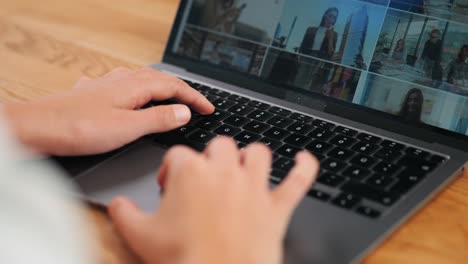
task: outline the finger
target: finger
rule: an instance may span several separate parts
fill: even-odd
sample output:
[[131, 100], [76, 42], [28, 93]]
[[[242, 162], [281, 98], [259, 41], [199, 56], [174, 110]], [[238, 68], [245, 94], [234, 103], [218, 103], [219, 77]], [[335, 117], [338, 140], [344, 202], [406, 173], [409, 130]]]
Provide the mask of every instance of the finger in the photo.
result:
[[[167, 152], [163, 159], [161, 166], [162, 170], [161, 169], [158, 175], [158, 181], [165, 191], [169, 190], [174, 188], [174, 186], [178, 186], [178, 182], [189, 182], [183, 178], [193, 175], [189, 174], [181, 173], [182, 170], [186, 170], [194, 172], [198, 170], [202, 166], [205, 164], [202, 154], [199, 153], [188, 147], [184, 146], [174, 146]], [[192, 176], [187, 178], [193, 178]]]
[[150, 68], [145, 68], [135, 73], [135, 78], [131, 80], [141, 91], [145, 91], [145, 95], [149, 94], [152, 98], [146, 98], [146, 101], [153, 100], [160, 101], [170, 99], [172, 98], [177, 100], [182, 103], [186, 104], [201, 114], [210, 114], [214, 112], [215, 108], [203, 95], [178, 78], [164, 73], [159, 72]]
[[240, 164], [240, 153], [234, 140], [227, 137], [221, 136], [212, 140], [207, 147], [204, 152], [208, 159], [215, 161], [215, 165], [226, 165], [231, 166]]
[[250, 175], [261, 185], [268, 186], [268, 180], [269, 174], [271, 170], [272, 154], [270, 148], [269, 148], [263, 144], [258, 143], [247, 146], [242, 152], [242, 160], [244, 168], [249, 172], [248, 175]]
[[133, 117], [132, 124], [127, 124], [132, 127], [132, 130], [142, 135], [165, 132], [175, 129], [184, 125], [188, 123], [191, 118], [191, 114], [190, 110], [187, 106], [183, 105], [164, 105], [160, 106], [157, 106], [135, 111], [131, 111], [131, 116]]
[[148, 226], [149, 216], [144, 213], [132, 202], [126, 198], [121, 197], [113, 199], [109, 207], [109, 214], [117, 230], [128, 244], [132, 250], [138, 254], [140, 252], [145, 252], [145, 248], [148, 248], [149, 237], [147, 236], [148, 232], [147, 228]]
[[309, 190], [318, 173], [319, 167], [319, 161], [308, 152], [301, 152], [296, 155], [295, 165], [282, 183], [272, 192], [273, 198], [277, 204], [282, 215], [283, 214], [290, 215], [295, 208]]

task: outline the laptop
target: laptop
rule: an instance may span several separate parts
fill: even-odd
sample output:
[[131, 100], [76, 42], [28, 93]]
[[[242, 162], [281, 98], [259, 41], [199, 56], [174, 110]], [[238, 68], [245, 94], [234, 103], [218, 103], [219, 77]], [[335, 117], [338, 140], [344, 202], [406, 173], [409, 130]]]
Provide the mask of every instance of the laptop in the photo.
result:
[[[85, 195], [94, 201], [106, 204], [117, 195], [127, 195], [146, 210], [158, 209], [160, 198], [155, 176], [164, 153], [171, 145], [184, 144], [201, 151], [211, 139], [219, 135], [232, 136], [241, 148], [252, 142], [264, 142], [274, 151], [271, 177], [272, 186], [280, 182], [294, 163], [292, 159], [297, 151], [305, 149], [315, 154], [321, 162], [321, 170], [317, 181], [295, 211], [285, 241], [284, 263], [357, 263], [402, 223], [459, 175], [468, 159], [468, 47], [468, 23], [462, 9], [428, 10], [412, 1], [362, 0], [181, 0], [162, 63], [150, 67], [177, 76], [202, 93], [216, 106], [216, 112], [208, 117], [194, 113], [189, 124], [172, 132], [146, 136], [121, 149], [106, 154], [89, 157], [56, 158], [70, 172]], [[147, 107], [169, 102], [150, 102]]]

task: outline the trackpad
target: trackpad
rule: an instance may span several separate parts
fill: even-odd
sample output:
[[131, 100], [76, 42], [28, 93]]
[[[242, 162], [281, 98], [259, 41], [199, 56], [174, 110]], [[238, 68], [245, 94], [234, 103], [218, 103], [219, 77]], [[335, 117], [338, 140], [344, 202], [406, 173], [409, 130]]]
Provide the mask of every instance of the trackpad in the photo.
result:
[[124, 152], [105, 162], [96, 168], [78, 177], [76, 181], [79, 187], [88, 198], [93, 201], [104, 204], [108, 204], [115, 196], [127, 196], [135, 202], [146, 211], [152, 211], [159, 207], [159, 197], [160, 189], [157, 183], [156, 178], [158, 169], [166, 149], [153, 144], [146, 141], [136, 145]]

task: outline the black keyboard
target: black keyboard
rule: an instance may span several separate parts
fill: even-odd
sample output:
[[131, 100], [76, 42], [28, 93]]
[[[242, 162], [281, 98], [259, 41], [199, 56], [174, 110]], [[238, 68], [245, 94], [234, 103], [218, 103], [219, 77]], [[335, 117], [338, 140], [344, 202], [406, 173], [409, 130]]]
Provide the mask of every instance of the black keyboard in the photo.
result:
[[156, 141], [166, 145], [185, 144], [200, 151], [204, 149], [209, 141], [219, 135], [230, 136], [237, 141], [240, 148], [254, 142], [262, 142], [271, 148], [274, 154], [271, 176], [272, 181], [278, 183], [284, 179], [294, 164], [293, 158], [298, 151], [307, 150], [313, 153], [321, 161], [321, 169], [316, 183], [310, 191], [308, 197], [372, 218], [378, 218], [442, 163], [446, 161], [444, 157], [370, 134], [365, 133], [337, 124], [271, 105], [197, 83], [185, 81], [191, 86], [200, 92], [216, 106], [216, 112], [208, 117], [193, 113], [193, 119], [185, 126], [169, 133], [156, 135]]

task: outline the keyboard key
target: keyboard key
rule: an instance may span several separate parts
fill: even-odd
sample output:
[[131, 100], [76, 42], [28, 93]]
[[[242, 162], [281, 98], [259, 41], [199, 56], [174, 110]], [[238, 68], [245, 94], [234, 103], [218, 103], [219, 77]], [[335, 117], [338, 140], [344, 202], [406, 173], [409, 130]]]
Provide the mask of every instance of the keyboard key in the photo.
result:
[[223, 110], [217, 109], [216, 109], [214, 113], [208, 116], [207, 117], [214, 120], [221, 121], [232, 115], [230, 113]]
[[283, 157], [274, 162], [273, 167], [279, 170], [283, 171], [288, 172], [291, 170], [295, 163], [294, 164], [294, 160], [287, 158]]
[[276, 151], [276, 153], [290, 158], [294, 158], [295, 156], [298, 152], [304, 150], [301, 148], [290, 145], [285, 145], [281, 147]]
[[338, 147], [336, 147], [327, 154], [329, 156], [336, 159], [341, 160], [346, 160], [348, 159], [355, 154], [354, 152], [349, 150]]
[[254, 112], [250, 113], [247, 117], [254, 119], [261, 122], [264, 122], [270, 119], [274, 116], [273, 114], [266, 111], [260, 110], [255, 110]]
[[376, 144], [379, 143], [382, 139], [379, 137], [371, 135], [364, 133], [360, 133], [357, 137], [358, 139], [369, 142], [370, 143]]
[[220, 97], [226, 97], [230, 95], [229, 93], [218, 89], [213, 88], [212, 87], [210, 91], [209, 89], [209, 93]]
[[323, 162], [326, 158], [326, 156], [321, 154], [315, 153], [312, 154], [317, 158], [318, 161]]
[[240, 150], [241, 149], [247, 146], [248, 145], [242, 142], [237, 141], [239, 142], [237, 142], [237, 146]]
[[278, 140], [282, 140], [283, 139], [289, 135], [292, 134], [286, 130], [279, 128], [274, 127], [264, 132], [264, 134], [263, 135], [270, 138]]
[[331, 197], [331, 195], [325, 192], [319, 190], [313, 189], [308, 192], [308, 196], [315, 198], [322, 201], [328, 201]]
[[389, 162], [393, 162], [402, 156], [404, 155], [400, 152], [396, 150], [385, 148], [384, 148], [375, 153], [376, 158], [377, 157], [383, 159]]
[[394, 185], [391, 187], [389, 191], [394, 193], [405, 194], [424, 178], [424, 176], [413, 173], [410, 171], [404, 171], [397, 175], [398, 182]]
[[202, 92], [208, 92], [212, 89], [210, 87], [200, 84], [194, 84], [194, 88], [199, 91]]
[[411, 170], [415, 173], [417, 173], [425, 175], [427, 174], [437, 167], [437, 164], [432, 162], [409, 156], [404, 157], [398, 161], [398, 164], [400, 164], [408, 168], [407, 169], [407, 170]]
[[270, 172], [271, 176], [270, 178], [273, 182], [278, 183], [279, 183], [287, 176], [288, 172], [282, 170], [274, 169]]
[[354, 194], [343, 192], [334, 199], [333, 200], [333, 204], [334, 204], [343, 208], [348, 209], [352, 208], [353, 207], [362, 200], [361, 199], [359, 196], [358, 196]]
[[342, 134], [347, 136], [351, 137], [355, 136], [358, 132], [355, 130], [341, 126], [339, 126], [333, 131], [336, 133]]
[[396, 173], [400, 168], [400, 167], [391, 163], [381, 162], [380, 163], [376, 165], [373, 169], [373, 171], [379, 174], [390, 175], [392, 175]]
[[192, 86], [194, 86], [194, 83], [191, 81], [183, 79], [180, 80], [182, 80], [188, 85], [192, 87], [192, 88], [196, 88]]
[[318, 128], [312, 131], [312, 132], [308, 134], [308, 136], [319, 140], [325, 141], [335, 135], [335, 133], [328, 130], [325, 130], [321, 128]]
[[376, 160], [377, 159], [364, 155], [360, 154], [349, 161], [355, 165], [360, 166], [366, 168], [371, 166], [375, 164]]
[[267, 137], [263, 137], [263, 138], [259, 140], [259, 142], [264, 144], [269, 147], [273, 151], [280, 147], [282, 144], [281, 142]]
[[317, 182], [332, 187], [336, 187], [342, 183], [345, 182], [346, 179], [342, 177], [333, 174], [327, 173], [324, 174], [317, 178]]
[[305, 135], [314, 129], [314, 126], [301, 122], [295, 122], [294, 124], [290, 125], [287, 129], [292, 132], [300, 134]]
[[293, 120], [286, 117], [279, 116], [275, 116], [270, 119], [269, 119], [267, 123], [274, 126], [282, 128], [286, 128], [287, 127], [293, 123]]
[[198, 142], [206, 144], [207, 143], [217, 135], [213, 133], [202, 129], [199, 129], [189, 135], [188, 138], [189, 139]]
[[413, 157], [417, 157], [418, 158], [423, 159], [427, 158], [430, 154], [429, 152], [421, 150], [422, 149], [418, 149], [411, 147], [405, 151], [406, 153], [407, 154]]
[[317, 119], [313, 121], [312, 124], [320, 128], [324, 129], [329, 130], [335, 127], [335, 125], [329, 122], [323, 120]]
[[342, 172], [342, 175], [356, 180], [360, 180], [365, 178], [369, 176], [371, 174], [370, 170], [356, 166], [352, 166]]
[[396, 151], [402, 151], [405, 147], [404, 145], [393, 141], [388, 140], [384, 140], [381, 144], [382, 147]]
[[343, 191], [357, 195], [379, 203], [386, 206], [389, 206], [395, 203], [399, 198], [399, 196], [386, 191], [384, 191], [371, 187], [371, 186], [350, 181], [344, 184], [341, 188]]
[[228, 109], [235, 105], [236, 103], [237, 102], [226, 99], [221, 98], [216, 100], [213, 103], [213, 105], [217, 108], [224, 110]]
[[249, 144], [257, 141], [262, 137], [259, 135], [251, 132], [245, 131], [243, 131], [235, 137], [235, 139], [246, 144]]
[[370, 155], [374, 153], [378, 148], [379, 150], [379, 146], [377, 145], [362, 141], [363, 142], [359, 142], [352, 147], [352, 150], [359, 152], [366, 155]]
[[243, 128], [252, 132], [259, 134], [263, 133], [265, 131], [271, 127], [271, 126], [264, 123], [263, 123], [256, 121], [251, 121], [251, 122], [244, 126]]
[[347, 147], [357, 141], [353, 138], [341, 135], [338, 135], [329, 141], [329, 142], [335, 145], [342, 147]]
[[383, 175], [375, 175], [366, 180], [366, 182], [367, 184], [376, 188], [383, 189], [384, 189], [392, 183], [394, 182], [394, 179], [392, 177]]
[[243, 116], [248, 114], [254, 111], [255, 109], [252, 107], [242, 104], [237, 104], [227, 110], [230, 112]]
[[194, 131], [197, 128], [187, 125], [183, 127], [181, 127], [171, 132], [169, 132], [177, 135], [181, 137], [184, 137]]
[[333, 147], [332, 145], [321, 141], [315, 140], [314, 141], [306, 146], [306, 150], [307, 149], [315, 154], [315, 153], [319, 154], [323, 154], [324, 153]]
[[234, 101], [244, 104], [248, 103], [250, 100], [248, 98], [238, 95], [233, 94], [229, 96], [228, 99]]
[[378, 218], [381, 214], [381, 212], [375, 209], [365, 206], [360, 206], [355, 210], [360, 214], [366, 216], [370, 218]]
[[210, 119], [208, 119], [204, 118], [195, 123], [195, 126], [199, 128], [201, 128], [208, 131], [211, 131], [217, 128], [222, 125], [222, 123], [218, 121]]
[[259, 109], [264, 110], [268, 110], [266, 109], [270, 108], [270, 105], [268, 104], [253, 100], [248, 103], [249, 106], [252, 106]]
[[226, 123], [233, 126], [237, 127], [241, 127], [250, 122], [250, 119], [237, 115], [236, 116], [235, 114], [230, 117], [224, 120], [224, 123]]
[[322, 162], [321, 163], [321, 168], [335, 172], [337, 172], [347, 167], [347, 163], [343, 162], [333, 159], [330, 158]]
[[429, 160], [431, 162], [438, 164], [446, 162], [448, 160], [444, 157], [436, 155], [434, 155], [430, 157]]
[[314, 119], [312, 117], [297, 113], [293, 113], [290, 117], [293, 119], [294, 119], [301, 122], [310, 124]]
[[288, 110], [278, 107], [271, 107], [268, 111], [273, 113], [276, 114], [287, 117], [288, 116], [290, 116], [292, 112]]
[[213, 103], [215, 101], [219, 98], [219, 97], [212, 94], [207, 93], [203, 92], [202, 95], [204, 95], [207, 99], [209, 101]]
[[219, 135], [223, 135], [231, 137], [233, 137], [242, 131], [241, 129], [235, 127], [230, 125], [224, 124], [213, 132]]
[[303, 147], [309, 142], [310, 142], [310, 138], [297, 134], [292, 134], [291, 136], [287, 137], [284, 141], [289, 144], [296, 146]]

